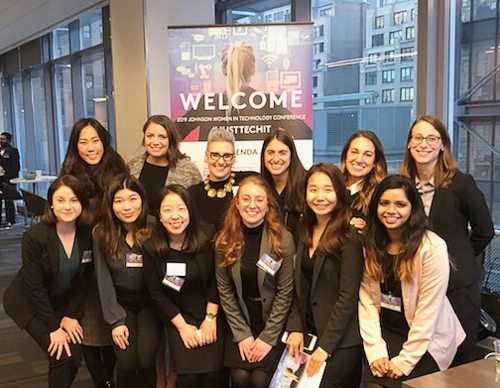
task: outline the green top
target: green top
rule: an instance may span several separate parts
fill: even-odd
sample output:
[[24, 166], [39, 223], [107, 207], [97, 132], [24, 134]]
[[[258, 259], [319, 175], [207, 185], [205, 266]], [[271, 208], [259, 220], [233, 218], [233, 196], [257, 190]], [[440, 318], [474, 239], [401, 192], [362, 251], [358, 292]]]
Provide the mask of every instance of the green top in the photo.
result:
[[56, 277], [52, 283], [51, 292], [51, 296], [58, 296], [68, 292], [71, 288], [71, 282], [78, 269], [80, 263], [78, 242], [75, 236], [75, 238], [69, 259], [64, 248], [59, 238], [58, 237], [59, 257], [59, 271]]

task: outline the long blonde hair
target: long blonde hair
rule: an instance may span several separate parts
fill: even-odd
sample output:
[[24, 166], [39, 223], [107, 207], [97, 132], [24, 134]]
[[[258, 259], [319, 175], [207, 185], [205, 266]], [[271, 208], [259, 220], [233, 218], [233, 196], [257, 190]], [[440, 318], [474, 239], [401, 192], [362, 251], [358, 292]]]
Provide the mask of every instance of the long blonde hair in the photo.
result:
[[226, 91], [229, 105], [232, 106], [232, 99], [233, 95], [244, 87], [248, 85], [254, 72], [255, 61], [255, 57], [252, 46], [243, 41], [236, 41], [224, 46], [222, 54], [222, 64], [223, 72], [226, 76]]

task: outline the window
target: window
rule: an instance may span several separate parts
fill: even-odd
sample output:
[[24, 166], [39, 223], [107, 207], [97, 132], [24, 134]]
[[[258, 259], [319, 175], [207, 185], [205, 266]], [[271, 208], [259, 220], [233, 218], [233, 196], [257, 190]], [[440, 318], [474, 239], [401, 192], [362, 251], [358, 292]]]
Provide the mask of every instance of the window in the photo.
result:
[[332, 9], [331, 8], [327, 8], [325, 9], [321, 9], [319, 12], [319, 16], [330, 16], [332, 12]]
[[384, 28], [384, 17], [383, 15], [381, 16], [377, 16], [375, 19], [375, 29], [379, 29]]
[[69, 26], [65, 25], [67, 26], [59, 27], [52, 31], [51, 36], [52, 45], [51, 56], [52, 59], [56, 59], [67, 55], [70, 53], [69, 36]]
[[389, 44], [392, 45], [398, 43], [402, 40], [402, 30], [396, 30], [398, 31], [393, 31], [389, 33]]
[[49, 136], [46, 117], [45, 90], [43, 68], [40, 66], [30, 70], [30, 85], [33, 114], [34, 132], [36, 135], [36, 141], [33, 142], [35, 150], [35, 163], [36, 167], [46, 173], [50, 173], [49, 140]]
[[393, 69], [389, 70], [384, 70], [382, 73], [382, 83], [393, 83], [394, 81], [395, 74], [395, 70]]
[[104, 52], [100, 51], [82, 57], [82, 63], [81, 68], [83, 84], [83, 91], [84, 117], [93, 117], [100, 121], [107, 129], [107, 105], [105, 82]]
[[374, 104], [375, 102], [375, 95], [374, 91], [367, 91], [367, 93], [371, 93], [373, 97], [365, 98], [364, 103], [367, 104]]
[[369, 72], [365, 73], [365, 85], [375, 85], [377, 82], [377, 72]]
[[54, 67], [54, 84], [55, 94], [56, 128], [58, 136], [59, 154], [61, 155], [65, 155], [71, 129], [74, 122], [72, 85], [71, 82], [71, 66], [68, 59], [68, 61], [58, 63]]
[[412, 87], [402, 87], [400, 90], [400, 101], [402, 102], [409, 101], [413, 101], [414, 97], [414, 88]]
[[317, 60], [313, 60], [313, 69], [315, 70], [319, 70], [321, 65], [321, 60], [319, 59], [315, 59]]
[[411, 9], [411, 19], [412, 21], [415, 20], [416, 16], [416, 9]]
[[384, 44], [384, 34], [378, 34], [372, 36], [372, 47], [383, 46]]
[[318, 85], [318, 78], [317, 76], [313, 76], [313, 86], [315, 89]]
[[413, 47], [407, 47], [401, 49], [401, 62], [413, 61], [413, 55], [415, 55], [415, 53]]
[[405, 10], [403, 11], [395, 12], [394, 15], [394, 25], [400, 25], [406, 22], [407, 20], [407, 11]]
[[394, 89], [386, 89], [382, 90], [382, 101], [383, 103], [394, 102]]
[[401, 68], [401, 78], [400, 76], [401, 81], [413, 81], [414, 79], [414, 68], [412, 67], [403, 67], [405, 68]]
[[102, 16], [101, 8], [92, 12], [81, 17], [79, 21], [80, 27], [80, 49], [84, 49], [90, 47], [101, 44], [103, 41]]
[[278, 2], [283, 5], [278, 6], [273, 2], [259, 0], [257, 1], [245, 2], [242, 4], [233, 5], [232, 7], [228, 7], [223, 11], [223, 15], [219, 15], [217, 16], [220, 22], [231, 24], [267, 23], [291, 22], [291, 5], [289, 1]]
[[323, 37], [324, 35], [324, 27], [325, 26], [321, 25], [313, 28], [313, 35], [315, 38], [319, 37]]
[[386, 63], [390, 63], [395, 61], [395, 51], [393, 50], [388, 50], [390, 51], [385, 51], [384, 58], [384, 62]]
[[377, 63], [380, 54], [378, 53], [368, 54], [368, 64], [373, 64]]
[[411, 27], [407, 27], [406, 30], [406, 40], [410, 40], [415, 39], [415, 30], [413, 26]]
[[321, 43], [317, 43], [313, 44], [313, 54], [316, 54], [324, 52], [324, 44], [322, 41]]

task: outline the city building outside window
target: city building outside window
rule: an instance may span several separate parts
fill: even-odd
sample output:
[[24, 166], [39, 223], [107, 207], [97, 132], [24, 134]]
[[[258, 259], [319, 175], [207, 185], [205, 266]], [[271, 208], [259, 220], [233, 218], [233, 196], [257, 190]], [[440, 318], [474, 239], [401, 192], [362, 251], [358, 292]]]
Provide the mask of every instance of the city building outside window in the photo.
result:
[[394, 102], [394, 89], [383, 89], [382, 92], [382, 102], [385, 103]]
[[412, 87], [402, 87], [400, 90], [400, 101], [413, 101], [414, 97], [414, 88]]
[[375, 85], [377, 82], [377, 72], [367, 72], [365, 75], [365, 84], [368, 85]]
[[407, 20], [407, 11], [405, 10], [403, 11], [395, 12], [394, 15], [393, 22], [394, 20], [394, 25], [400, 25], [406, 22]]
[[384, 28], [384, 15], [380, 15], [382, 16], [377, 16], [375, 19], [375, 29], [379, 29]]
[[404, 62], [412, 61], [415, 53], [414, 52], [414, 48], [412, 47], [406, 47], [401, 49], [401, 61]]
[[398, 31], [393, 31], [389, 33], [389, 44], [392, 45], [396, 43], [398, 40], [398, 42], [401, 41], [403, 35], [402, 30], [396, 30]]
[[414, 68], [412, 67], [404, 67], [402, 68], [401, 69], [401, 78], [400, 76], [401, 81], [413, 81], [414, 79]]
[[385, 51], [384, 56], [384, 62], [388, 63], [396, 61], [395, 60], [395, 51], [393, 50], [388, 50], [390, 51]]
[[395, 70], [393, 69], [389, 70], [384, 70], [382, 73], [382, 83], [393, 83], [394, 81], [395, 74]]
[[413, 26], [406, 28], [406, 40], [411, 40], [415, 39], [415, 30]]
[[372, 47], [384, 46], [384, 34], [378, 34], [373, 36], [372, 37]]

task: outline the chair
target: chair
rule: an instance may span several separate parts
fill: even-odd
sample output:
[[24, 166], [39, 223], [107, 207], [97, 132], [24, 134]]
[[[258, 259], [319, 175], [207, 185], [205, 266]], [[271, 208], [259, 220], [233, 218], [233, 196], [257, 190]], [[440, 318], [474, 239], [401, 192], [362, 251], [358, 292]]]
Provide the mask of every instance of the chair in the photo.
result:
[[25, 203], [26, 209], [26, 214], [31, 218], [33, 224], [33, 220], [39, 221], [44, 212], [47, 201], [42, 197], [29, 191], [24, 191], [26, 190], [21, 189], [23, 199]]
[[[23, 196], [12, 186], [3, 182], [0, 188], [0, 200], [10, 200], [14, 201], [19, 200], [23, 200]], [[26, 212], [24, 212], [25, 226], [27, 217]]]

